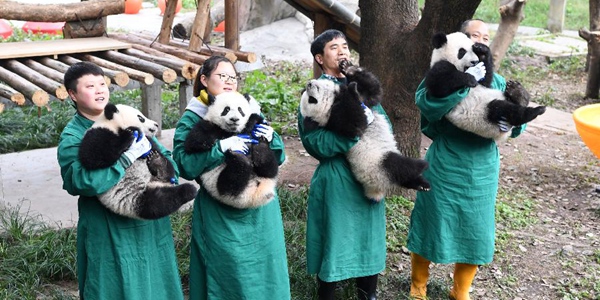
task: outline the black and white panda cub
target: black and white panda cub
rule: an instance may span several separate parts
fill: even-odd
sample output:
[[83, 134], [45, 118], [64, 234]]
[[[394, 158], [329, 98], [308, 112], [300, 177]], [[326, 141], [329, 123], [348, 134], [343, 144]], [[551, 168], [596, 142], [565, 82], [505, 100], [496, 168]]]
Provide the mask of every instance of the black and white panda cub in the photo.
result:
[[322, 79], [310, 80], [301, 98], [300, 107], [301, 113], [304, 117], [304, 129], [308, 131], [321, 127], [346, 137], [360, 137], [359, 141], [347, 152], [346, 157], [356, 178], [363, 186], [366, 196], [372, 200], [379, 201], [386, 196], [398, 192], [401, 187], [419, 190], [430, 190], [430, 185], [421, 173], [428, 167], [428, 163], [423, 160], [403, 156], [398, 149], [393, 133], [385, 117], [373, 110], [374, 119], [372, 123], [368, 124], [361, 104], [371, 107], [381, 102], [382, 91], [378, 79], [371, 73], [360, 67], [350, 66], [342, 67], [349, 83], [348, 85], [338, 85], [330, 80]]
[[115, 164], [121, 156], [130, 146], [135, 138], [133, 132], [142, 133], [150, 140], [153, 149], [146, 157], [137, 159], [126, 169], [125, 176], [114, 186], [103, 194], [98, 195], [99, 201], [110, 210], [121, 215], [137, 219], [156, 219], [164, 217], [178, 210], [181, 206], [195, 198], [197, 190], [193, 184], [187, 183], [175, 185], [175, 170], [173, 165], [159, 150], [156, 144], [150, 137], [154, 136], [158, 129], [158, 124], [147, 118], [138, 110], [130, 106], [122, 105], [115, 105], [110, 103], [104, 108], [104, 113], [86, 132], [82, 140], [78, 154], [81, 163], [84, 168], [91, 170], [106, 168]]
[[[545, 106], [529, 107], [529, 94], [520, 83], [508, 80], [505, 92], [490, 88], [492, 83], [494, 70], [493, 59], [490, 50], [485, 44], [475, 43], [463, 33], [457, 32], [449, 34], [438, 33], [434, 35], [432, 41], [434, 49], [431, 58], [431, 67], [426, 74], [425, 85], [430, 95], [440, 98], [447, 96], [464, 87], [471, 87], [467, 96], [445, 115], [452, 124], [462, 129], [486, 138], [491, 138], [497, 141], [503, 141], [510, 137], [511, 131], [503, 132], [499, 130], [498, 124], [502, 119], [515, 127], [531, 121], [546, 111]], [[463, 71], [479, 62], [483, 62], [486, 69], [485, 76], [480, 85], [473, 76]]]
[[[271, 201], [275, 195], [279, 165], [276, 157], [265, 138], [258, 138], [258, 144], [248, 144], [249, 148], [248, 155], [228, 150], [224, 153], [224, 163], [211, 170], [201, 174], [197, 180], [208, 192], [212, 196], [223, 203], [241, 209], [261, 206]], [[208, 95], [209, 102], [205, 116], [192, 128], [184, 144], [184, 150], [188, 153], [194, 153], [210, 151], [217, 141], [239, 134], [251, 134], [254, 125], [263, 123], [259, 106], [255, 99], [248, 95], [244, 95], [237, 92], [225, 92], [216, 96]]]

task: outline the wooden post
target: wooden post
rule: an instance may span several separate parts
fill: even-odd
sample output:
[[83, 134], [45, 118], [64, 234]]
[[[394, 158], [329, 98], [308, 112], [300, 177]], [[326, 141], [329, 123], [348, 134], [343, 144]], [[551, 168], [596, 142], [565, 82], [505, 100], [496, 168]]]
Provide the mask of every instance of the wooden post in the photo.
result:
[[153, 84], [141, 85], [142, 112], [145, 116], [157, 122], [159, 127], [156, 137], [161, 137], [162, 123], [162, 106], [161, 99], [162, 87], [162, 82], [157, 81]]
[[229, 0], [225, 2], [225, 36], [224, 47], [230, 49], [235, 50], [239, 50], [239, 30], [238, 19], [239, 15], [238, 11], [239, 9], [239, 5], [237, 0]]
[[566, 0], [550, 0], [547, 27], [548, 30], [553, 33], [558, 33], [562, 32], [564, 25], [564, 20], [566, 4]]
[[197, 0], [197, 12], [195, 17], [190, 36], [189, 50], [194, 51], [202, 46], [202, 39], [205, 33], [205, 28], [207, 24], [207, 20], [209, 17], [210, 4], [211, 0]]
[[165, 0], [165, 9], [162, 22], [158, 41], [163, 44], [167, 44], [171, 38], [171, 30], [173, 23], [175, 17], [177, 4], [178, 0]]
[[[319, 13], [315, 13], [314, 18], [314, 38], [315, 38], [320, 34], [331, 27], [331, 22], [327, 15]], [[321, 68], [317, 62], [313, 60], [313, 76], [314, 78], [318, 78], [321, 76], [322, 72]]]
[[186, 106], [187, 108], [188, 103], [193, 96], [193, 88], [192, 81], [190, 80], [183, 80], [179, 85], [179, 107], [180, 115], [182, 115], [185, 111]]

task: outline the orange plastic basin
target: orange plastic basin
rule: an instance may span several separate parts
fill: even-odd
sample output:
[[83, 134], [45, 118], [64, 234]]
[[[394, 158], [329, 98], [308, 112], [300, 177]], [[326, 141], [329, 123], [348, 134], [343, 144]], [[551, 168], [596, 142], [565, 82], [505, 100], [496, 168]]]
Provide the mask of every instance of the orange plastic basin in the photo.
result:
[[577, 130], [582, 140], [593, 153], [600, 159], [600, 103], [598, 104], [593, 104], [580, 107], [574, 111], [573, 116]]

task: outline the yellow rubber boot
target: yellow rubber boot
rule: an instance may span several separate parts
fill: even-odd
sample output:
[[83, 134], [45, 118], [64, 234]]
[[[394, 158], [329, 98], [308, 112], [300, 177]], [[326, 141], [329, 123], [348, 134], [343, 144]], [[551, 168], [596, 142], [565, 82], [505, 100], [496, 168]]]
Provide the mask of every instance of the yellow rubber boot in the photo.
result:
[[477, 270], [477, 265], [456, 263], [454, 273], [454, 281], [453, 286], [450, 292], [450, 299], [457, 300], [470, 300], [469, 291], [471, 287], [474, 278]]
[[410, 296], [414, 299], [427, 299], [426, 295], [427, 287], [427, 283], [429, 275], [429, 269], [430, 261], [415, 253], [411, 253], [411, 279]]

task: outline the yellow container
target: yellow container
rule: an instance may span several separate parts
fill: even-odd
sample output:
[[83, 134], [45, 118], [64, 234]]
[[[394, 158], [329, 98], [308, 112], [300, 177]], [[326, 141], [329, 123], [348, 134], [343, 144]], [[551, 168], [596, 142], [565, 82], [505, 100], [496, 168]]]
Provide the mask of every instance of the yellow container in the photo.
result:
[[580, 107], [573, 112], [573, 116], [577, 130], [582, 140], [593, 153], [600, 159], [600, 103], [597, 104], [593, 104]]

